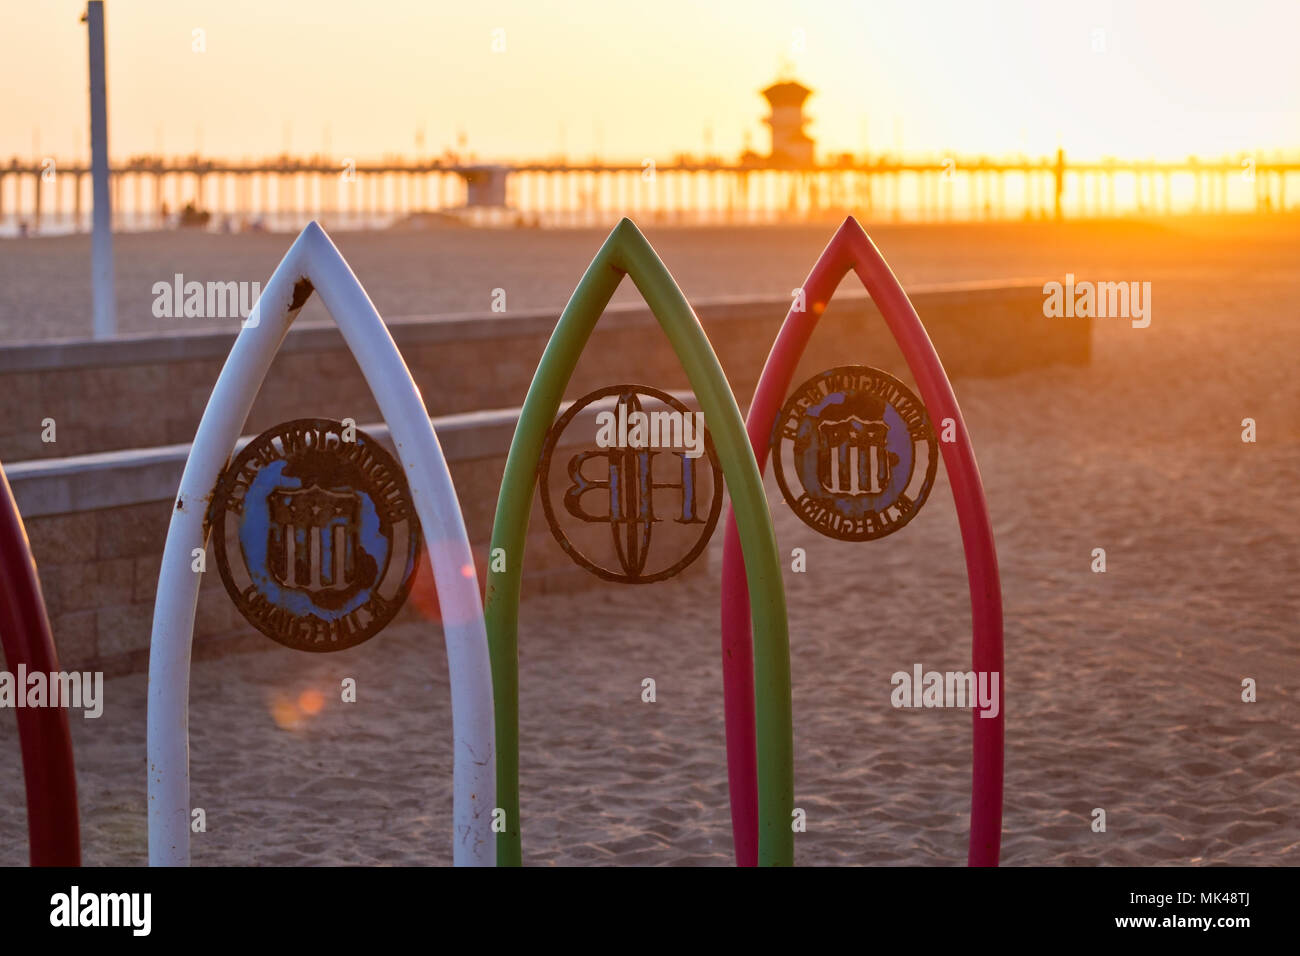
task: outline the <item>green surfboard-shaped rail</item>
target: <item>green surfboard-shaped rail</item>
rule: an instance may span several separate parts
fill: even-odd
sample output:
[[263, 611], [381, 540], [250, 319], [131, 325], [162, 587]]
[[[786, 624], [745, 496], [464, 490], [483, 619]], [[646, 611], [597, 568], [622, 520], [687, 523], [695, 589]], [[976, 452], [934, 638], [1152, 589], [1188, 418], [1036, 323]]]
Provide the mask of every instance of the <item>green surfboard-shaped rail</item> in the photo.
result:
[[523, 554], [541, 452], [575, 368], [593, 329], [625, 275], [630, 276], [669, 339], [704, 412], [732, 499], [744, 556], [753, 626], [759, 816], [759, 865], [793, 864], [793, 741], [788, 626], [779, 555], [762, 481], [736, 401], [706, 334], [685, 297], [643, 234], [626, 217], [615, 227], [591, 263], [559, 319], [530, 386], [510, 448], [495, 515], [491, 548], [504, 550], [505, 570], [488, 574], [485, 614], [494, 683], [498, 805], [505, 813], [505, 831], [497, 834], [498, 865], [515, 866], [522, 864], [519, 785], [518, 622]]

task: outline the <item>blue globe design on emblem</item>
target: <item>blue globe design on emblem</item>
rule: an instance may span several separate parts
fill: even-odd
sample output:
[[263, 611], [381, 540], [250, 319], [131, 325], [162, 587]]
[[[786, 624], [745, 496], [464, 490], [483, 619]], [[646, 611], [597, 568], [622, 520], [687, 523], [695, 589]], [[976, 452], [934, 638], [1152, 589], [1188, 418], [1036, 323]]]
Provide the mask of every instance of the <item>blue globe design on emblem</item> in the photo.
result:
[[880, 512], [896, 501], [908, 484], [915, 458], [907, 427], [894, 407], [869, 396], [835, 391], [805, 413], [794, 440], [797, 474], [809, 496], [838, 504], [846, 514], [859, 517], [869, 511]]
[[410, 591], [421, 545], [421, 532], [402, 469], [374, 439], [354, 427], [323, 419], [302, 419], [274, 427], [247, 445], [224, 472], [214, 493], [211, 519], [217, 563], [225, 586], [243, 616], [267, 636], [287, 646], [308, 651], [338, 651], [368, 640], [394, 617]]
[[375, 504], [366, 491], [352, 488], [324, 489], [317, 485], [300, 493], [302, 480], [284, 474], [287, 462], [280, 460], [259, 471], [245, 497], [243, 517], [239, 529], [239, 540], [246, 568], [259, 593], [273, 605], [297, 616], [313, 615], [324, 620], [337, 620], [367, 603], [388, 567], [390, 544], [382, 532]]

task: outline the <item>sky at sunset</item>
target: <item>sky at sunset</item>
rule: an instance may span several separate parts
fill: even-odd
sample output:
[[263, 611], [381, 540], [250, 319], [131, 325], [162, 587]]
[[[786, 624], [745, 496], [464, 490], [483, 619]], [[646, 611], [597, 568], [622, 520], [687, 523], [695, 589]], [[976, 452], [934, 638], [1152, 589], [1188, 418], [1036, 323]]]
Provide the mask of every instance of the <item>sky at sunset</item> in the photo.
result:
[[[820, 154], [861, 149], [960, 154], [1047, 153], [1062, 145], [1072, 158], [1205, 156], [1300, 149], [1300, 74], [1294, 64], [1300, 2], [1056, 2], [953, 0], [882, 2], [614, 2], [610, 0], [451, 3], [434, 0], [185, 2], [181, 0], [110, 0], [106, 3], [110, 144], [114, 159], [156, 152], [239, 158], [291, 152], [363, 159], [418, 152], [438, 154], [459, 144], [481, 159], [601, 156], [628, 160], [707, 151], [731, 159], [747, 144], [766, 153], [765, 105], [756, 92], [784, 71], [816, 90], [807, 107]], [[0, 37], [0, 156], [82, 158], [88, 149], [86, 38], [82, 0], [4, 1]]]

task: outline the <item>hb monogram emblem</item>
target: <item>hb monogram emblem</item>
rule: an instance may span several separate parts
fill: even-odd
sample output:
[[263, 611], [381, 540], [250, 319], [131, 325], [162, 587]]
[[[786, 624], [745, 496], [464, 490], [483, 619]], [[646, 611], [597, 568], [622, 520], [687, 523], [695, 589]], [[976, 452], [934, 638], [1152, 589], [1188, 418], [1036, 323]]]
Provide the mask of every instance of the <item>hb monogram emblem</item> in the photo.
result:
[[[622, 583], [651, 583], [671, 577], [695, 560], [704, 550], [721, 514], [723, 476], [714, 449], [699, 414], [668, 393], [645, 385], [616, 385], [599, 389], [576, 401], [559, 417], [548, 434], [539, 466], [539, 485], [546, 519], [558, 543], [576, 563], [604, 579]], [[557, 467], [555, 452], [562, 446], [576, 449]], [[563, 487], [559, 510], [552, 502], [552, 489]], [[652, 562], [652, 553], [667, 552], [668, 558]]]

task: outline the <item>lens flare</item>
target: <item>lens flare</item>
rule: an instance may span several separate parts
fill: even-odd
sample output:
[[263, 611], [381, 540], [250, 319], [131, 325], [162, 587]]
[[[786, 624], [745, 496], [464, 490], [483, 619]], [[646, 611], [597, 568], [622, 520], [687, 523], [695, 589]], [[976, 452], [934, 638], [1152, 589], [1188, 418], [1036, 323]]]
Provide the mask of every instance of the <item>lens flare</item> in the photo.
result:
[[303, 715], [294, 701], [286, 696], [277, 694], [270, 705], [270, 714], [277, 727], [282, 730], [295, 730], [301, 727], [303, 720]]
[[322, 693], [314, 689], [310, 689], [300, 693], [297, 703], [298, 709], [307, 716], [315, 716], [323, 710], [325, 700]]

